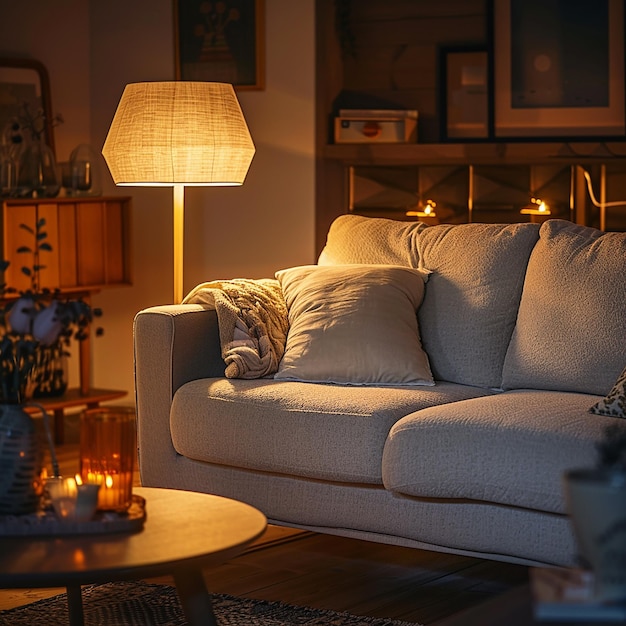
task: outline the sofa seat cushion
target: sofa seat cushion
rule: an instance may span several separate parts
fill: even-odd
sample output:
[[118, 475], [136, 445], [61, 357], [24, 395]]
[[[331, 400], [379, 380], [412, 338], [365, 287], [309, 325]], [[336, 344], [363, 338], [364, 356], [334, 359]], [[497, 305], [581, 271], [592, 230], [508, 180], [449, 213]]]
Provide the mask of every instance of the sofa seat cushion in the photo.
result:
[[354, 387], [269, 380], [255, 380], [213, 378], [192, 381], [179, 388], [174, 397], [170, 417], [170, 425], [173, 445], [178, 453], [192, 459], [210, 463], [316, 479], [343, 482], [382, 484], [381, 463], [385, 440], [393, 424], [406, 415], [424, 407], [481, 396], [489, 392], [480, 389], [445, 383], [430, 387], [397, 388], [389, 387]]
[[539, 226], [535, 224], [475, 224], [433, 226], [420, 231], [417, 240], [421, 267], [432, 271], [419, 312], [419, 321], [422, 344], [429, 358], [434, 378], [464, 384], [489, 387], [501, 387], [502, 369], [506, 352], [514, 327], [529, 256], [538, 238]]
[[562, 474], [565, 470], [580, 466], [593, 466], [596, 461], [595, 441], [601, 438], [603, 429], [614, 418], [589, 414], [589, 407], [600, 398], [585, 394], [545, 391], [520, 390], [429, 408], [408, 416], [396, 423], [390, 433], [383, 455], [383, 480], [386, 488], [398, 493], [416, 496], [484, 501], [563, 514]]
[[516, 325], [506, 357], [503, 374], [503, 387], [509, 389], [529, 388], [578, 392], [607, 395], [626, 363], [626, 233], [607, 233], [561, 220], [550, 220], [541, 225], [540, 238], [530, 257]]

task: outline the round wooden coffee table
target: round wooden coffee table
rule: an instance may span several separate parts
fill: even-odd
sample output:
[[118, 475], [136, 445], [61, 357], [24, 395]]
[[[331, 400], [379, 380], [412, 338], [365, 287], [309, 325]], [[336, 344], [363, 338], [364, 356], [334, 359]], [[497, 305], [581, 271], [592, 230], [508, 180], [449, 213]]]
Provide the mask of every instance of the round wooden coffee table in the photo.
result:
[[67, 587], [70, 626], [83, 625], [81, 585], [126, 580], [133, 580], [169, 574], [173, 575], [185, 616], [190, 625], [217, 625], [201, 569], [223, 563], [238, 554], [266, 530], [266, 518], [260, 511], [244, 503], [218, 496], [175, 490], [151, 488], [136, 488], [132, 491], [146, 499], [147, 518], [141, 531], [133, 533], [113, 533], [93, 535], [42, 537], [0, 537], [0, 588]]

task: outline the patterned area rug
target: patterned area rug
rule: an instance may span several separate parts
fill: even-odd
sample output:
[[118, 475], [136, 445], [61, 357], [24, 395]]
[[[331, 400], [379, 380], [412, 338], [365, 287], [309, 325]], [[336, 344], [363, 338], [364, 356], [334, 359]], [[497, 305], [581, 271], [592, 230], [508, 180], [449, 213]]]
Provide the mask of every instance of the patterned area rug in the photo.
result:
[[[85, 626], [185, 626], [186, 624], [175, 588], [171, 586], [131, 582], [120, 582], [84, 587], [82, 592]], [[212, 594], [214, 612], [219, 626], [416, 626], [412, 623], [387, 619], [363, 617], [343, 613], [292, 606], [280, 603], [244, 599], [226, 595]], [[0, 626], [60, 626], [69, 623], [65, 593], [21, 607], [0, 612]]]

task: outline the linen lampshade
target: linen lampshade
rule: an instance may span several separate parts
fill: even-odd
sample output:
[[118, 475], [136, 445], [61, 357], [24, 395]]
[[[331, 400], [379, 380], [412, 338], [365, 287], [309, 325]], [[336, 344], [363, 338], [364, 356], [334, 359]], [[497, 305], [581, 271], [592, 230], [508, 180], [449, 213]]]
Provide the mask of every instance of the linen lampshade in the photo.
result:
[[171, 81], [137, 83], [126, 85], [103, 147], [102, 152], [116, 185], [242, 185], [255, 151], [251, 137], [232, 85], [221, 83]]
[[102, 152], [116, 185], [141, 186], [173, 186], [174, 301], [181, 302], [183, 290], [184, 186], [233, 186], [243, 184], [255, 150], [251, 137], [232, 85], [223, 83], [170, 81], [134, 83], [126, 85], [111, 125]]

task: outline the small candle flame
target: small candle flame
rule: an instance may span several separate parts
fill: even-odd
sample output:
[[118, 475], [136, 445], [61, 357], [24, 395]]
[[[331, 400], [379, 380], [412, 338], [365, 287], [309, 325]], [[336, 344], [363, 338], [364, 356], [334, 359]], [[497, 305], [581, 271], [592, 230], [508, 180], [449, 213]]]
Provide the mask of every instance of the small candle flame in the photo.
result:
[[406, 216], [415, 217], [436, 217], [436, 209], [435, 211], [436, 203], [432, 200], [427, 200], [425, 205], [421, 210], [411, 211], [405, 212]]
[[527, 206], [522, 208], [520, 212], [521, 214], [536, 215], [550, 215], [551, 211], [549, 205], [542, 200], [538, 198], [533, 197], [531, 200], [531, 204]]

